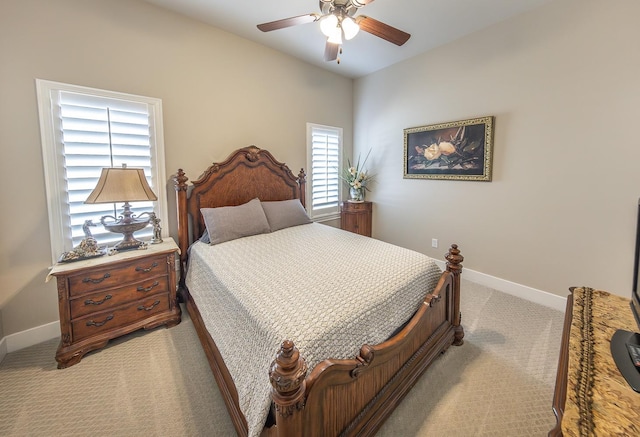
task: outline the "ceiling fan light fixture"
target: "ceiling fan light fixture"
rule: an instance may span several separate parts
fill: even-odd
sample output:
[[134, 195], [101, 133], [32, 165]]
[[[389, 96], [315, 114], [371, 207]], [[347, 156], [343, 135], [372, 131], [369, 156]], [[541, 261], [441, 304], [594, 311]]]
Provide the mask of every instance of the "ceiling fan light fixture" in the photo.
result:
[[355, 37], [358, 33], [360, 29], [357, 23], [351, 18], [351, 17], [347, 16], [343, 18], [341, 25], [346, 40], [350, 40]]
[[260, 24], [257, 26], [260, 31], [267, 32], [307, 23], [318, 22], [322, 33], [327, 39], [324, 56], [326, 62], [335, 61], [339, 63], [338, 52], [341, 48], [343, 41], [352, 39], [358, 34], [360, 30], [396, 45], [401, 46], [408, 41], [411, 35], [401, 30], [369, 17], [362, 15], [354, 16], [359, 9], [373, 2], [375, 0], [319, 0], [320, 6], [320, 13], [311, 13]]
[[338, 29], [338, 20], [337, 16], [331, 14], [323, 17], [320, 21], [320, 27], [322, 32], [325, 36], [330, 37], [335, 33], [336, 29], [340, 30]]
[[342, 31], [340, 27], [335, 27], [333, 33], [328, 37], [328, 41], [329, 43], [341, 45], [343, 41], [342, 40]]

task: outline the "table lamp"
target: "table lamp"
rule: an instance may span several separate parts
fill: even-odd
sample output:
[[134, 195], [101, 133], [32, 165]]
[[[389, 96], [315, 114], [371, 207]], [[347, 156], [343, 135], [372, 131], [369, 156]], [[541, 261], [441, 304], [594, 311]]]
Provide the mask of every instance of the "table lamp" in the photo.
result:
[[[84, 203], [88, 204], [111, 203], [124, 202], [123, 211], [119, 218], [108, 215], [101, 217], [100, 221], [107, 231], [124, 234], [124, 238], [113, 247], [118, 251], [136, 249], [145, 244], [134, 237], [133, 233], [145, 227], [149, 224], [150, 217], [142, 218], [132, 213], [129, 202], [146, 201], [156, 201], [157, 197], [148, 184], [143, 169], [139, 168], [127, 168], [125, 163], [121, 168], [103, 168], [97, 185]], [[108, 221], [104, 219], [112, 219], [113, 221]]]

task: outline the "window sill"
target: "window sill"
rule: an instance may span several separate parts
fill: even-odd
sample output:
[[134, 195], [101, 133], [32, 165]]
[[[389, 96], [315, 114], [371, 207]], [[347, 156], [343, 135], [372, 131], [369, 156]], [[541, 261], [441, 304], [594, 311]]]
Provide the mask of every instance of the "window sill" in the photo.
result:
[[340, 219], [340, 215], [339, 211], [334, 213], [312, 217], [312, 221], [318, 223]]

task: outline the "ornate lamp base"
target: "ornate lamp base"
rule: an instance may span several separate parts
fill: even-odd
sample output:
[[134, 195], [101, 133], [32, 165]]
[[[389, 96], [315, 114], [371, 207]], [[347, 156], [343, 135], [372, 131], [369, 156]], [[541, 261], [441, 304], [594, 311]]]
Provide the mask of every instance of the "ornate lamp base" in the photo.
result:
[[146, 245], [146, 243], [136, 239], [133, 235], [133, 233], [146, 227], [149, 223], [149, 216], [145, 219], [138, 218], [126, 220], [124, 219], [109, 223], [104, 221], [104, 219], [111, 216], [105, 216], [101, 218], [101, 222], [107, 231], [123, 234], [123, 239], [113, 247], [113, 250], [119, 251], [134, 250]]
[[142, 241], [138, 240], [131, 236], [130, 240], [125, 234], [125, 238], [114, 246], [112, 250], [119, 251], [134, 250], [146, 245], [146, 243]]

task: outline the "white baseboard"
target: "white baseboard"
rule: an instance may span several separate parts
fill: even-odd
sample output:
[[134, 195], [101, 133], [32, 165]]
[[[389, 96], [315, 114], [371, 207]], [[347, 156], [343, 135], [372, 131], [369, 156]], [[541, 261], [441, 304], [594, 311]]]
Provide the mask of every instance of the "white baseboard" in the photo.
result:
[[50, 340], [54, 338], [60, 337], [60, 325], [58, 320], [47, 324], [32, 328], [23, 331], [8, 335], [0, 341], [0, 357], [2, 357], [2, 344], [4, 341], [5, 345], [6, 353], [10, 353], [24, 348]]
[[[464, 268], [462, 274], [463, 278], [470, 281], [520, 298], [564, 312], [566, 308], [566, 298], [558, 295], [526, 286], [476, 271]], [[443, 270], [445, 266], [445, 261], [435, 260]]]

